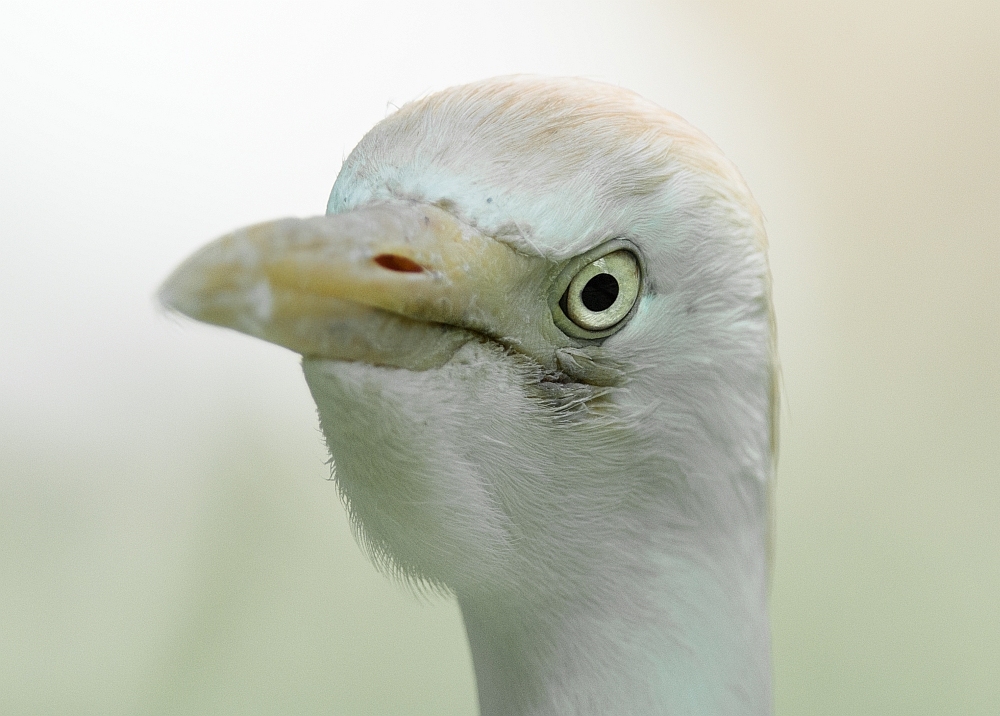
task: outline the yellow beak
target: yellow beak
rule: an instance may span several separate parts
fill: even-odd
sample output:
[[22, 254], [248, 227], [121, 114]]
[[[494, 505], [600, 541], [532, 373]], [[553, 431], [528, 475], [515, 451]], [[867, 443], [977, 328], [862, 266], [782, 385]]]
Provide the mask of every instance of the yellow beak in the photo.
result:
[[310, 358], [366, 361], [374, 364], [423, 369], [443, 364], [458, 348], [478, 334], [523, 346], [542, 346], [553, 328], [545, 297], [554, 266], [547, 260], [524, 255], [458, 221], [450, 214], [433, 206], [394, 202], [367, 206], [345, 214], [275, 221], [244, 228], [214, 241], [187, 259], [167, 280], [158, 294], [164, 305], [196, 319], [240, 331], [283, 346]]

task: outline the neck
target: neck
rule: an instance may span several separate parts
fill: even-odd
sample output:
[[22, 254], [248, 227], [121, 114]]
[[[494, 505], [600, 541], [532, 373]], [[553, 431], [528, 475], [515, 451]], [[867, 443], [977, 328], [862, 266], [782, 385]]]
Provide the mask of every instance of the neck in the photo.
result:
[[[580, 580], [572, 595], [548, 595], [543, 588], [528, 594], [493, 593], [459, 597], [475, 668], [482, 716], [536, 714], [669, 714], [762, 716], [771, 712], [770, 649], [766, 602], [766, 567], [763, 547], [757, 538], [735, 535], [685, 558], [654, 557], [651, 570], [648, 555], [614, 556], [616, 562], [603, 565], [604, 587], [586, 590], [595, 580]], [[705, 555], [727, 555], [713, 560]]]

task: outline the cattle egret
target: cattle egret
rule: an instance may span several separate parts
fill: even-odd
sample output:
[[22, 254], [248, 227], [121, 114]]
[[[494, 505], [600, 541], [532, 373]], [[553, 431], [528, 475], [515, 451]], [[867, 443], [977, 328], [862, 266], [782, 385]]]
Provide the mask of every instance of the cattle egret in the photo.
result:
[[274, 221], [239, 230], [206, 246], [181, 265], [160, 290], [163, 304], [193, 318], [254, 335], [298, 352], [335, 468], [335, 478], [361, 543], [376, 565], [399, 578], [444, 589], [457, 597], [469, 638], [482, 714], [637, 714], [758, 715], [772, 712], [767, 603], [769, 504], [776, 426], [776, 360], [765, 233], [760, 212], [739, 173], [711, 141], [678, 117], [624, 89], [584, 80], [505, 77], [452, 88], [406, 105], [376, 125], [346, 159], [331, 192], [326, 216]]

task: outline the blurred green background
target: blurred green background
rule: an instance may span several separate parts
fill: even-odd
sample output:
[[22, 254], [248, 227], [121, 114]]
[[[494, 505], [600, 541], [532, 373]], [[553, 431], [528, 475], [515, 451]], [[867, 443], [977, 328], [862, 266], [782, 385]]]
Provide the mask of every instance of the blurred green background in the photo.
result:
[[998, 714], [1000, 708], [1000, 290], [1000, 6], [995, 0], [821, 3], [801, 0], [424, 2], [6, 2], [0, 35], [0, 714], [473, 714], [476, 710], [471, 666], [457, 609], [446, 599], [416, 597], [376, 573], [356, 548], [331, 481], [311, 402], [293, 354], [246, 337], [165, 317], [150, 297], [166, 273], [196, 246], [235, 227], [276, 216], [320, 214], [341, 160], [367, 128], [404, 101], [452, 84], [510, 71], [582, 75], [622, 84], [679, 113], [710, 134], [744, 172], [768, 219], [784, 380], [782, 450], [777, 489], [777, 550], [772, 603], [777, 714]]

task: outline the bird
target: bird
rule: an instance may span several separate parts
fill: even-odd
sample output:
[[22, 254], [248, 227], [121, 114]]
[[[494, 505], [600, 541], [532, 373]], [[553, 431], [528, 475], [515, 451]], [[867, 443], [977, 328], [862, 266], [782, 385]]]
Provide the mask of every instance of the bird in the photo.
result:
[[487, 79], [432, 93], [399, 107], [371, 129], [342, 163], [323, 216], [274, 220], [232, 232], [198, 250], [171, 274], [157, 295], [167, 309], [275, 343], [298, 353], [333, 465], [333, 474], [359, 543], [376, 567], [405, 583], [444, 591], [456, 599], [465, 623], [482, 716], [542, 714], [770, 714], [773, 708], [768, 600], [771, 500], [777, 441], [777, 353], [763, 215], [740, 173], [713, 142], [681, 117], [622, 87], [587, 79], [518, 75]]

